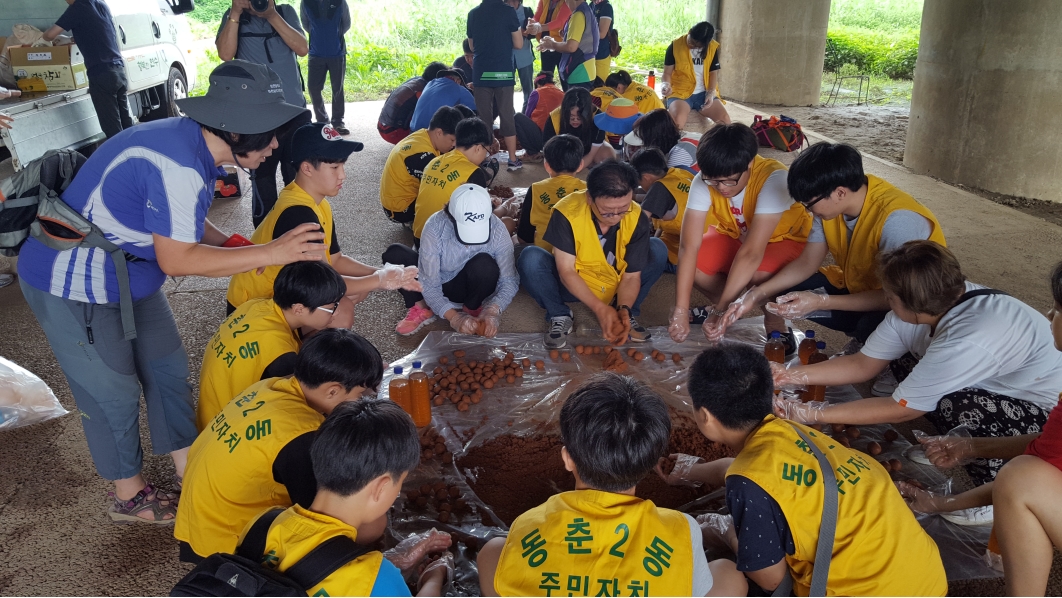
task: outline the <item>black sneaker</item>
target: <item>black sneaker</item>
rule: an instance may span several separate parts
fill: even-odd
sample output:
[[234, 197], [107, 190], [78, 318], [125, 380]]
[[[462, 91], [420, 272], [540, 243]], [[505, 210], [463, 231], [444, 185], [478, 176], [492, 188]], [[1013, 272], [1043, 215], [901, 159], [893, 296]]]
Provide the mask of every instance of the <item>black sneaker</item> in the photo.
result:
[[545, 347], [549, 349], [554, 349], [564, 347], [568, 336], [573, 331], [573, 321], [572, 317], [568, 315], [550, 318], [549, 327], [543, 338]]
[[702, 325], [707, 320], [712, 310], [711, 306], [706, 306], [700, 307], [695, 307], [690, 309], [690, 325]]
[[629, 318], [630, 330], [629, 337], [632, 342], [645, 342], [651, 339], [651, 334], [643, 326], [639, 324], [633, 316]]
[[341, 135], [345, 136], [350, 134], [350, 130], [344, 124], [340, 123], [337, 124], [333, 123], [333, 128]]
[[798, 351], [798, 346], [792, 328], [788, 328], [787, 332], [781, 334], [781, 339], [785, 345], [786, 355], [786, 359], [788, 360], [794, 357]]

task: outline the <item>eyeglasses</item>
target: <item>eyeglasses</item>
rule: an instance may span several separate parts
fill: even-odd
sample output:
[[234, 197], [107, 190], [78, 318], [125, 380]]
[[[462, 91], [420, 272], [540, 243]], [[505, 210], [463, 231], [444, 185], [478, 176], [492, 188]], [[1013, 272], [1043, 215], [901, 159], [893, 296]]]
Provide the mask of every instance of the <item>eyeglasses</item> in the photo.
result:
[[[621, 217], [631, 212], [632, 208], [630, 205], [627, 209], [621, 212], [599, 212], [599, 216], [602, 218], [609, 219], [607, 218]], [[597, 206], [595, 202], [595, 208]]]
[[702, 173], [700, 176], [701, 180], [709, 186], [718, 187], [733, 187], [738, 185], [742, 176], [745, 174], [742, 172], [737, 179], [708, 179]]
[[339, 306], [340, 302], [336, 301], [330, 309], [324, 306], [316, 308], [327, 313], [331, 315], [335, 313]]
[[812, 206], [821, 201], [830, 197], [828, 193], [827, 195], [822, 196], [805, 203], [802, 202], [802, 204], [806, 209], [810, 210]]

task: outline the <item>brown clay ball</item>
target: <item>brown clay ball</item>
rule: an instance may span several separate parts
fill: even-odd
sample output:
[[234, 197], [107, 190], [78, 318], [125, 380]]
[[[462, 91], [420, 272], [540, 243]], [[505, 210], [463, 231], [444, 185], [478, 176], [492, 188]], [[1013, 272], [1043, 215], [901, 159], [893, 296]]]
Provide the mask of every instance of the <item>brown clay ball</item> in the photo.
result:
[[599, 346], [594, 346], [593, 349], [593, 353], [596, 354], [601, 354], [602, 350], [603, 349]]
[[439, 500], [444, 500], [448, 497], [448, 493], [446, 489], [445, 488], [439, 490], [435, 492], [435, 498]]
[[440, 512], [448, 512], [452, 511], [452, 507], [449, 502], [444, 502], [440, 504], [438, 508]]
[[458, 350], [454, 351], [454, 356], [458, 358], [462, 358], [466, 355], [465, 351], [461, 350]]
[[469, 410], [469, 403], [462, 402], [458, 404], [458, 410], [462, 412], [465, 412]]
[[449, 358], [445, 356], [443, 356], [439, 358], [439, 363], [444, 365], [448, 363], [449, 363]]
[[439, 522], [444, 523], [448, 523], [450, 519], [450, 512], [444, 511], [443, 511], [439, 513], [438, 518]]
[[899, 433], [892, 429], [887, 429], [883, 436], [885, 441], [890, 442], [896, 441], [899, 437]]
[[472, 395], [471, 398], [471, 403], [476, 404], [477, 404], [481, 401], [481, 397], [478, 395]]
[[666, 357], [663, 353], [657, 352], [657, 353], [654, 358], [657, 362], [661, 362], [665, 361]]
[[449, 495], [450, 497], [455, 499], [459, 497], [461, 493], [459, 488], [456, 486], [451, 486], [449, 489]]
[[633, 357], [636, 352], [637, 351], [633, 348], [628, 348], [626, 352], [628, 356], [629, 357]]
[[543, 360], [536, 360], [535, 365], [536, 369], [541, 370], [539, 371], [544, 370], [545, 365]]
[[834, 423], [836, 424], [831, 424], [831, 429], [833, 434], [838, 434], [843, 432], [845, 427], [843, 424], [838, 424]]
[[559, 355], [559, 351], [555, 349], [552, 349], [549, 354], [551, 359], [555, 361], [558, 359]]
[[632, 357], [637, 361], [641, 361], [645, 359], [645, 355], [641, 352], [636, 350]]
[[417, 507], [422, 508], [426, 507], [428, 503], [428, 498], [425, 496], [419, 496], [421, 497], [417, 498], [415, 502]]
[[442, 373], [442, 368], [437, 366], [437, 367], [434, 368], [433, 373], [433, 374], [438, 375]]
[[510, 384], [514, 384], [516, 379], [515, 375], [510, 375], [506, 376], [506, 382]]
[[886, 472], [890, 472], [892, 468], [890, 463], [889, 460], [881, 460], [883, 461], [879, 461], [879, 462], [885, 470]]
[[521, 362], [523, 367], [528, 369], [531, 365], [531, 360], [528, 358], [523, 358]]
[[570, 361], [571, 357], [570, 353], [569, 352], [565, 352], [561, 354], [561, 356], [562, 360], [566, 362]]
[[411, 490], [406, 493], [406, 498], [410, 501], [414, 501], [421, 496], [420, 492], [417, 490]]
[[868, 453], [873, 456], [879, 455], [882, 451], [882, 447], [878, 442], [872, 441], [868, 445]]
[[857, 439], [860, 437], [861, 433], [858, 427], [852, 426], [848, 426], [845, 430], [846, 436], [851, 439]]
[[434, 455], [431, 449], [426, 449], [422, 451], [422, 460], [428, 460], [432, 459]]
[[889, 463], [891, 467], [892, 471], [898, 471], [902, 470], [903, 466], [902, 462], [898, 459], [894, 458], [889, 460]]
[[425, 484], [420, 487], [420, 492], [422, 495], [426, 495], [430, 494], [434, 492], [434, 488], [429, 484]]
[[673, 362], [677, 364], [681, 362], [682, 358], [680, 354], [676, 353], [675, 352], [672, 356], [672, 358]]
[[524, 372], [523, 368], [516, 368], [514, 372], [514, 375], [518, 378], [522, 378], [524, 374]]
[[494, 381], [489, 379], [483, 383], [483, 387], [487, 389], [492, 389], [494, 386]]
[[837, 439], [839, 443], [847, 448], [851, 448], [851, 444], [849, 440], [846, 436], [841, 436], [837, 438]]
[[577, 345], [575, 348], [576, 352], [579, 354], [583, 354], [584, 352], [584, 347], [581, 345]]

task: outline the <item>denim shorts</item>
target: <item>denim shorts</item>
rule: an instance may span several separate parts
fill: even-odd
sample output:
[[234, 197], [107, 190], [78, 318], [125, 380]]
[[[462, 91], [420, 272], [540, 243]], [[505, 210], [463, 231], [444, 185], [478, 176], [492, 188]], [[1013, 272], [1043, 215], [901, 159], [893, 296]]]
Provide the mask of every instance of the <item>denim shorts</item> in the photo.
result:
[[704, 106], [707, 95], [706, 91], [702, 91], [684, 99], [673, 97], [667, 99], [666, 105], [669, 107], [673, 103], [677, 101], [683, 101], [687, 103], [693, 111], [698, 111]]

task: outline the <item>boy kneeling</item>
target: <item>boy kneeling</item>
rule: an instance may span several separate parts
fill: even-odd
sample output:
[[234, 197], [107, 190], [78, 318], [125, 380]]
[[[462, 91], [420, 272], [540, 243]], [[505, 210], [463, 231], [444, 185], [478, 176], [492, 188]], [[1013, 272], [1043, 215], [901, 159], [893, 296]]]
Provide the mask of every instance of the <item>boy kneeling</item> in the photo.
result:
[[725, 485], [727, 506], [734, 519], [726, 540], [737, 555], [737, 568], [763, 589], [771, 592], [791, 575], [796, 595], [809, 596], [825, 501], [824, 484], [834, 482], [829, 475], [823, 476], [818, 460], [799, 435], [798, 429], [814, 443], [830, 463], [837, 482], [836, 526], [827, 585], [828, 595], [860, 596], [867, 595], [945, 596], [948, 584], [937, 546], [916, 521], [885, 470], [873, 458], [839, 445], [812, 429], [771, 415], [773, 388], [770, 366], [762, 354], [748, 346], [728, 344], [703, 351], [690, 368], [688, 386], [699, 430], [710, 440], [724, 444], [738, 453], [736, 458], [695, 465], [688, 477], [715, 487]]
[[485, 545], [478, 556], [481, 589], [484, 596], [546, 596], [552, 591], [596, 595], [745, 596], [748, 587], [732, 561], [721, 560], [708, 564], [703, 550], [701, 532], [695, 519], [680, 512], [656, 507], [652, 502], [634, 497], [636, 486], [655, 466], [668, 447], [671, 423], [665, 403], [646, 386], [628, 377], [606, 373], [593, 377], [567, 399], [560, 413], [563, 463], [575, 478], [575, 490], [555, 495], [545, 503], [514, 520], [508, 539], [495, 538]]
[[[385, 519], [400, 491], [405, 478], [419, 463], [421, 446], [411, 417], [392, 401], [372, 399], [338, 405], [321, 426], [311, 448], [312, 469], [319, 489], [309, 509], [295, 505], [276, 516], [266, 538], [264, 564], [283, 573], [319, 545], [334, 537], [345, 536], [365, 546], [378, 540], [384, 529], [375, 523]], [[370, 551], [337, 568], [316, 586], [306, 591], [309, 596], [410, 596], [400, 570], [378, 551]], [[433, 562], [421, 575], [418, 596], [440, 596], [447, 572], [446, 558]], [[449, 543], [448, 535], [440, 535], [444, 545], [433, 548], [445, 549]]]

